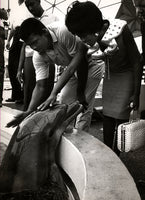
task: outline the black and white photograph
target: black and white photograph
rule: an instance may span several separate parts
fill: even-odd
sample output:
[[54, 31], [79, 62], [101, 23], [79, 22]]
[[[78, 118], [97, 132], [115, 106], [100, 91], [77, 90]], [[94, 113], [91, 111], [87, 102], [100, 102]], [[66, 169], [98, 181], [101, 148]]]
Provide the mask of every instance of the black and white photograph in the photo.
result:
[[23, 0], [0, 0], [0, 200], [133, 200], [145, 200], [145, 0]]

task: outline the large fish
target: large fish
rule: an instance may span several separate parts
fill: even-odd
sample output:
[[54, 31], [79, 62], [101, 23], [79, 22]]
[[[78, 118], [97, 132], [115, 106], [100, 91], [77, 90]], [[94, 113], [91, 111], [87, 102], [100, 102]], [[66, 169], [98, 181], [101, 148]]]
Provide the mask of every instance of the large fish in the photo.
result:
[[67, 200], [68, 196], [66, 186], [62, 177], [60, 171], [56, 162], [56, 150], [60, 141], [62, 134], [65, 130], [68, 125], [82, 110], [82, 107], [77, 101], [69, 106], [65, 104], [60, 104], [48, 109], [44, 111], [36, 111], [26, 118], [16, 129], [12, 137], [5, 154], [2, 163], [0, 167], [0, 199], [8, 200], [12, 198], [25, 200], [23, 199], [32, 200], [43, 199]]

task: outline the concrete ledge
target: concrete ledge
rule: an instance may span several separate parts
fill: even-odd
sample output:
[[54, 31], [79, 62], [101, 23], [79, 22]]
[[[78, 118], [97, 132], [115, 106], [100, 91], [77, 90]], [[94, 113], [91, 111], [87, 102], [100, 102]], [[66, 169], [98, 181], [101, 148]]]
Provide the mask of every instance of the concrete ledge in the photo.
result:
[[78, 191], [79, 196], [81, 200], [113, 200], [139, 200], [141, 199], [138, 192], [134, 181], [127, 169], [122, 162], [116, 155], [113, 151], [97, 139], [84, 132], [80, 132], [77, 134], [66, 134], [62, 138], [59, 151], [59, 160], [60, 164], [64, 170], [68, 173], [75, 185]]

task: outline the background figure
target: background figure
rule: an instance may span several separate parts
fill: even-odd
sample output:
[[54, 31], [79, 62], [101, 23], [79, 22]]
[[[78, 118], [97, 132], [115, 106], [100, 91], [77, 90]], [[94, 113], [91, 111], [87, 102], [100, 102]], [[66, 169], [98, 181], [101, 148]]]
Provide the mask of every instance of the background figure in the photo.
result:
[[[7, 99], [6, 102], [11, 102], [22, 103], [23, 101], [23, 92], [21, 86], [21, 85], [17, 79], [17, 72], [19, 63], [20, 53], [23, 42], [21, 41], [19, 41], [18, 32], [19, 34], [19, 26], [14, 27], [13, 25], [12, 25], [9, 36], [7, 42], [6, 47], [9, 51], [8, 64], [8, 68], [9, 76], [12, 88], [12, 91], [11, 98]], [[13, 37], [13, 41], [11, 45], [10, 47], [10, 42]]]
[[[20, 83], [22, 80], [22, 71], [23, 69], [23, 73], [24, 95], [24, 105], [23, 110], [26, 111], [29, 105], [36, 82], [35, 72], [32, 59], [33, 55], [33, 51], [30, 47], [30, 46], [23, 44], [23, 46], [21, 50], [20, 60], [17, 75], [17, 77]], [[36, 18], [40, 20], [44, 25], [47, 25], [55, 21], [58, 21], [58, 18], [55, 16], [49, 13], [42, 8], [40, 0], [25, 0], [25, 5], [30, 13]]]
[[0, 107], [2, 107], [3, 93], [4, 76], [4, 54], [5, 38], [5, 32], [4, 27], [3, 20], [7, 20], [8, 18], [7, 13], [4, 9], [0, 9]]
[[32, 93], [36, 83], [35, 72], [32, 60], [33, 52], [33, 51], [29, 46], [24, 43], [21, 49], [21, 52], [19, 62], [19, 66], [17, 72], [17, 77], [20, 83], [23, 84], [24, 96], [24, 104], [23, 109], [24, 111], [27, 110], [28, 107], [31, 99]]
[[0, 27], [0, 107], [2, 107], [3, 93], [3, 89], [4, 75], [4, 46], [5, 34], [4, 29], [1, 25]]
[[[131, 33], [125, 21], [117, 19], [111, 21], [103, 20], [101, 11], [99, 9], [95, 4], [90, 1], [82, 2], [76, 1], [70, 6], [68, 11], [66, 20], [66, 24], [68, 28], [72, 33], [77, 35], [81, 38], [83, 42], [89, 45], [89, 50], [93, 60], [101, 59], [105, 61], [105, 75], [103, 83], [103, 91], [102, 95], [103, 105], [103, 125], [104, 143], [115, 151], [115, 153], [119, 155], [119, 151], [117, 148], [115, 135], [118, 125], [129, 120], [130, 113], [131, 109], [138, 109], [139, 107], [140, 86], [141, 86], [142, 69], [141, 56], [138, 50], [137, 46]], [[132, 107], [129, 106], [132, 101]]]

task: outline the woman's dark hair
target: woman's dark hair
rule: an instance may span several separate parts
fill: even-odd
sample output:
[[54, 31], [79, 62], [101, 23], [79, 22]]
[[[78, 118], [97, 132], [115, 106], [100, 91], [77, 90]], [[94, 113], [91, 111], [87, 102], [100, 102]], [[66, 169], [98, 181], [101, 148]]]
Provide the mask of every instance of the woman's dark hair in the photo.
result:
[[[32, 4], [31, 0], [25, 0], [25, 3], [26, 7], [31, 6], [31, 2]], [[33, 2], [36, 2], [40, 4], [41, 3], [40, 0], [36, 0]]]
[[102, 27], [104, 23], [104, 21], [102, 17], [102, 14], [98, 7], [93, 3], [89, 1], [85, 2], [74, 1], [68, 8], [65, 20], [66, 27], [67, 25], [68, 30], [74, 34], [79, 35], [86, 33], [95, 33], [101, 30]]
[[41, 35], [45, 32], [44, 31], [46, 28], [40, 21], [34, 18], [29, 18], [25, 20], [24, 20], [20, 27], [19, 34], [19, 38], [23, 40], [23, 41], [27, 41], [27, 40], [31, 34]]

